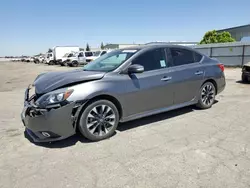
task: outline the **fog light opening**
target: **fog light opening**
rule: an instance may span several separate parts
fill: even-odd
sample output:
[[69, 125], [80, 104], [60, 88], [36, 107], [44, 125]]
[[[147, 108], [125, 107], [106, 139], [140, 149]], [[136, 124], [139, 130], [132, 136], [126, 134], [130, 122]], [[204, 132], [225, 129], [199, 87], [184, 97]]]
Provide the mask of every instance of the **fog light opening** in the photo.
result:
[[48, 138], [49, 137], [51, 136], [49, 133], [45, 132], [41, 132], [42, 135]]

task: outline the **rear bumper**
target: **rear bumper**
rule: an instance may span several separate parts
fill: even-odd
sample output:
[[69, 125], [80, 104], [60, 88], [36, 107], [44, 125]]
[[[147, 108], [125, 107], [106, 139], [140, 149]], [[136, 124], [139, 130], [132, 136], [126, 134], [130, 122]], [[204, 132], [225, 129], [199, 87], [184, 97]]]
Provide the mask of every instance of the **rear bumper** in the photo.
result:
[[225, 88], [226, 86], [226, 80], [224, 75], [224, 73], [221, 77], [216, 80], [217, 86], [217, 94], [221, 93]]

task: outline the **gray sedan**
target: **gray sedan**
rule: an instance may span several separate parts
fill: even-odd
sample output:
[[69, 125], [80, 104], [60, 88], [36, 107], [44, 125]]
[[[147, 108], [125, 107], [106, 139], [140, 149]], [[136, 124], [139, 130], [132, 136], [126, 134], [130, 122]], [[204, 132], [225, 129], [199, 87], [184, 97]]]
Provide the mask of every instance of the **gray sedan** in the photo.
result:
[[27, 132], [36, 142], [50, 142], [66, 138], [74, 134], [78, 128], [83, 136], [93, 141], [97, 141], [108, 138], [114, 134], [119, 122], [124, 122], [191, 105], [195, 105], [202, 109], [208, 109], [213, 105], [216, 95], [225, 89], [224, 65], [217, 60], [208, 57], [190, 48], [180, 46], [166, 45], [154, 45], [156, 44], [117, 50], [113, 51], [104, 55], [80, 69], [63, 72], [52, 72], [39, 75], [31, 86], [26, 89], [24, 107], [21, 116]]

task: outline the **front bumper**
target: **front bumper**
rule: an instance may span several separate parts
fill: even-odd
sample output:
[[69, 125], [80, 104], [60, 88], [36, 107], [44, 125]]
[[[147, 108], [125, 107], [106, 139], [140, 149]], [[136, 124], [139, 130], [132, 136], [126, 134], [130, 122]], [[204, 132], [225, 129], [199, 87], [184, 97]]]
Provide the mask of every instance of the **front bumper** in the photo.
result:
[[242, 71], [242, 77], [244, 77], [248, 78], [249, 81], [250, 79], [250, 72], [248, 71]]
[[64, 139], [71, 136], [75, 134], [76, 127], [75, 123], [78, 115], [77, 110], [80, 107], [76, 107], [75, 103], [73, 102], [61, 107], [54, 109], [40, 109], [31, 102], [32, 101], [27, 100], [27, 94], [29, 90], [27, 89], [25, 93], [25, 103], [24, 108], [21, 114], [21, 118], [24, 125], [26, 129], [26, 131], [33, 140], [35, 142], [50, 142], [59, 140]]
[[65, 61], [61, 61], [59, 64], [62, 66], [66, 66], [68, 61], [69, 60], [63, 60]]
[[86, 59], [87, 64], [88, 63], [94, 60], [92, 59]]

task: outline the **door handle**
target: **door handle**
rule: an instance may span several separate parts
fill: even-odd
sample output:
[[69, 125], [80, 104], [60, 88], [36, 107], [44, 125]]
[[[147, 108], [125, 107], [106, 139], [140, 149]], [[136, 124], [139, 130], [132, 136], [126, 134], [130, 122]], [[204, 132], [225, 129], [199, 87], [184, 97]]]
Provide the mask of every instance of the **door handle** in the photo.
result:
[[203, 71], [199, 71], [195, 72], [195, 75], [199, 75], [203, 74]]
[[168, 81], [172, 79], [172, 77], [164, 77], [160, 80], [163, 81]]

